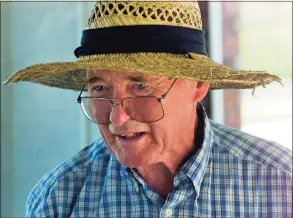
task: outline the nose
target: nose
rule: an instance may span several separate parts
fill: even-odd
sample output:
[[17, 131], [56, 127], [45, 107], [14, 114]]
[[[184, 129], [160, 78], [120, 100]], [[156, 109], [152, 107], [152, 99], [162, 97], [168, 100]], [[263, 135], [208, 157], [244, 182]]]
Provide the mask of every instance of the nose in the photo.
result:
[[121, 104], [115, 104], [112, 106], [112, 110], [110, 116], [110, 120], [112, 124], [116, 126], [120, 126], [129, 119], [130, 119], [130, 117], [123, 109]]

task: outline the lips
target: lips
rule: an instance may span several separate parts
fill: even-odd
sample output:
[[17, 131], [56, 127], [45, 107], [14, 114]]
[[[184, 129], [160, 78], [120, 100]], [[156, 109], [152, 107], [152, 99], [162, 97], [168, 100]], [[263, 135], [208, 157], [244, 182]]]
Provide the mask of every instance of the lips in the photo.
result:
[[116, 136], [119, 137], [126, 139], [131, 139], [141, 135], [142, 134], [144, 133], [142, 132], [137, 132], [135, 133], [124, 134], [118, 135]]
[[137, 144], [142, 142], [147, 136], [148, 134], [145, 132], [135, 132], [137, 133], [122, 134], [116, 135], [117, 141], [120, 145], [125, 146], [137, 145]]

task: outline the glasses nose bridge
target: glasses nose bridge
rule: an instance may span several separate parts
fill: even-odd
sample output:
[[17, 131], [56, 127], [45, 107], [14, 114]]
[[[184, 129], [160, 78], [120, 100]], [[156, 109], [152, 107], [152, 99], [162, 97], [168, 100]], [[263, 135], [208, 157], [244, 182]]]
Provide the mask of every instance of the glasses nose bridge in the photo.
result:
[[[109, 99], [110, 102], [112, 106], [113, 107], [121, 105], [123, 108], [123, 100], [125, 99], [121, 98], [115, 98], [113, 99]], [[119, 103], [116, 103], [117, 102]]]

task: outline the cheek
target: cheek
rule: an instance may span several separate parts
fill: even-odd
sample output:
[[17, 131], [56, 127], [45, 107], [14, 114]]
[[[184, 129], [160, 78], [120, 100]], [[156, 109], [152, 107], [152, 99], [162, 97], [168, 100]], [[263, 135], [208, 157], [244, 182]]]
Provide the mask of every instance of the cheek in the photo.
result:
[[98, 126], [100, 131], [102, 135], [103, 136], [104, 136], [110, 133], [110, 131], [108, 127], [103, 125], [100, 125]]
[[183, 113], [181, 112], [184, 112], [185, 114], [186, 109], [184, 106], [184, 102], [183, 102], [179, 100], [176, 102], [172, 102], [164, 107], [164, 120], [166, 128], [173, 128], [173, 127], [178, 125], [179, 123], [183, 121], [184, 120], [181, 120]]
[[172, 133], [169, 128], [171, 124], [169, 119], [168, 116], [165, 115], [163, 119], [151, 125], [152, 133], [152, 139], [154, 144], [156, 144], [156, 146], [163, 146], [167, 145], [170, 140], [170, 137], [172, 137]]
[[108, 126], [99, 125], [99, 129], [102, 136], [110, 150], [112, 151], [113, 147], [115, 144], [115, 137], [110, 131], [108, 127]]
[[178, 101], [174, 102], [175, 101], [169, 102], [164, 107], [164, 117], [161, 121], [160, 126], [160, 130], [165, 137], [166, 137], [165, 140], [169, 140], [171, 141], [175, 140], [176, 136], [182, 129], [181, 129], [183, 125], [189, 122], [191, 114], [191, 104], [188, 104], [186, 100], [184, 98], [183, 100], [179, 98]]

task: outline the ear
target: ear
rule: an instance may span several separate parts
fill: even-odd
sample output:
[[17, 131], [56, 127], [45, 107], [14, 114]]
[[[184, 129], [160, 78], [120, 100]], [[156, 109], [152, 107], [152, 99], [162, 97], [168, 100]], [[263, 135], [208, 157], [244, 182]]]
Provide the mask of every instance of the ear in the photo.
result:
[[196, 89], [195, 87], [194, 93], [193, 100], [197, 102], [200, 102], [206, 95], [209, 89], [210, 85], [210, 83], [208, 82], [202, 82], [200, 81], [196, 83]]

